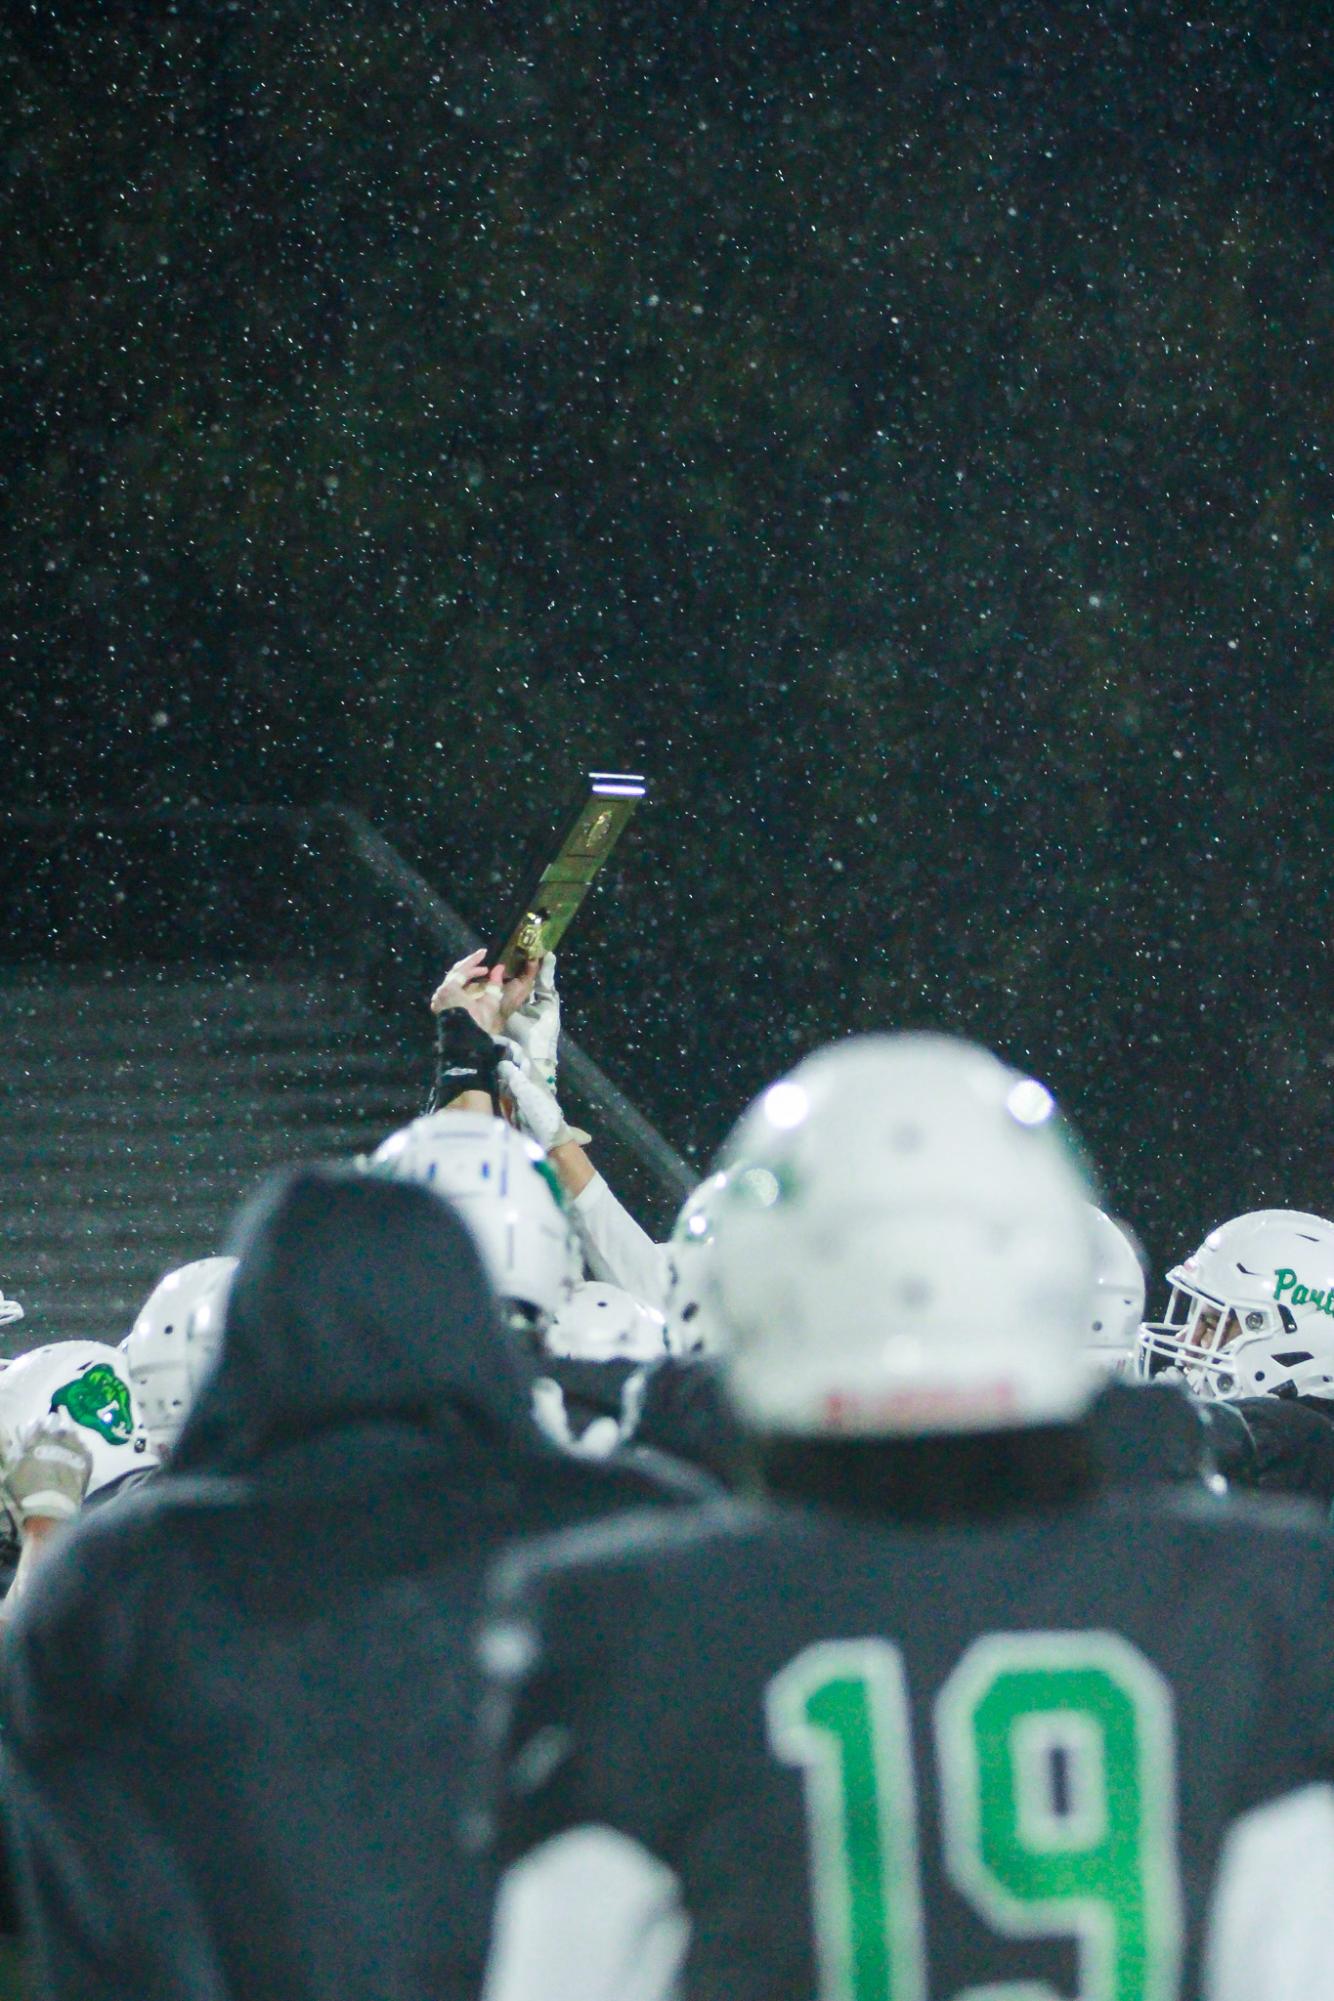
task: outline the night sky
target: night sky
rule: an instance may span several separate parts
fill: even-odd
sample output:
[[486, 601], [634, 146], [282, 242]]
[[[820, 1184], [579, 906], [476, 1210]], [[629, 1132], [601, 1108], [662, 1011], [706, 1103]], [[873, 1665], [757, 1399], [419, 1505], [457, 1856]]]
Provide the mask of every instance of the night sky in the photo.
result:
[[[1229, 1214], [1271, 1204], [1329, 1212], [1334, 1059], [1329, 950], [1334, 577], [1334, 15], [1324, 6], [741, 4], [349, 4], [85, 3], [11, 6], [0, 29], [4, 148], [0, 624], [6, 695], [0, 771], [6, 808], [66, 811], [348, 801], [364, 809], [484, 932], [514, 889], [517, 858], [587, 763], [646, 771], [654, 794], [562, 958], [568, 1020], [588, 1048], [701, 1169], [750, 1093], [819, 1041], [864, 1026], [933, 1025], [974, 1035], [1052, 1084], [1160, 1268]], [[9, 953], [40, 957], [44, 939], [10, 935]]]

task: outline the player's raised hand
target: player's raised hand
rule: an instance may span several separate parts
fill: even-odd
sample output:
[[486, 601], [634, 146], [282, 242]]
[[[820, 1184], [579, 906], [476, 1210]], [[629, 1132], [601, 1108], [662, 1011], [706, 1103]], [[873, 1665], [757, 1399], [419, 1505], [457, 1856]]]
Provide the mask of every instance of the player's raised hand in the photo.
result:
[[509, 1018], [505, 1032], [508, 1039], [518, 1046], [526, 1060], [529, 1074], [535, 1077], [552, 1093], [556, 1088], [561, 1012], [555, 980], [556, 957], [548, 952], [534, 969], [534, 980], [530, 996]]
[[507, 1036], [504, 1046], [509, 1053], [499, 1063], [497, 1075], [506, 1097], [514, 1125], [548, 1152], [574, 1141], [581, 1147], [590, 1143], [590, 1134], [580, 1128], [570, 1126], [555, 1094], [529, 1060]]
[[502, 964], [487, 969], [485, 948], [479, 948], [453, 965], [430, 998], [431, 1012], [440, 1013], [451, 1007], [463, 1008], [488, 1035], [500, 1037], [509, 1019], [531, 999], [538, 972], [537, 962], [528, 962], [521, 973], [510, 975]]

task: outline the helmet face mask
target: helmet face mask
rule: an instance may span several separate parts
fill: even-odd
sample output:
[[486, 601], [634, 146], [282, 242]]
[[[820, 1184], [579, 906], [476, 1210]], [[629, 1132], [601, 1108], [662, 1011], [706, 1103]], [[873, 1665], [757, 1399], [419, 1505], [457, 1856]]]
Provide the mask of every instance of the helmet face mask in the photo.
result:
[[1167, 1274], [1171, 1290], [1164, 1319], [1141, 1327], [1136, 1356], [1137, 1373], [1148, 1378], [1175, 1369], [1194, 1395], [1211, 1401], [1265, 1395], [1334, 1398], [1334, 1225], [1306, 1212], [1258, 1211], [1239, 1216], [1211, 1233], [1193, 1255]]

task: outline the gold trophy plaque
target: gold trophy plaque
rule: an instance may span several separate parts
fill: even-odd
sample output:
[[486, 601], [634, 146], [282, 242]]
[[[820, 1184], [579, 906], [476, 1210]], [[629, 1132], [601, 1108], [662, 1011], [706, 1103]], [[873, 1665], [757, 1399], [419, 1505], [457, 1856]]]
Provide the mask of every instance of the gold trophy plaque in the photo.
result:
[[490, 950], [488, 964], [504, 963], [507, 975], [518, 974], [526, 963], [555, 950], [582, 903], [600, 866], [607, 858], [646, 792], [645, 780], [636, 774], [589, 772], [554, 857], [531, 881], [518, 914]]

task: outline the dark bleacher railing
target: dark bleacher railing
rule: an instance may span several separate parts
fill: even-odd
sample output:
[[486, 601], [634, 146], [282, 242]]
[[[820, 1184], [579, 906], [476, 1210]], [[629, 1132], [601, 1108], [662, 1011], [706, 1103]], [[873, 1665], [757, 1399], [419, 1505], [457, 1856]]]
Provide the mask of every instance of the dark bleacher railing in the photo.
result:
[[[424, 1001], [449, 963], [482, 942], [450, 904], [360, 813], [338, 803], [307, 810], [186, 808], [77, 816], [29, 813], [4, 818], [0, 878], [6, 921], [0, 932], [0, 963], [163, 964], [225, 975], [245, 968], [305, 965], [351, 982], [373, 1006], [388, 1038], [421, 1070], [423, 1099], [429, 1077], [432, 1030]], [[612, 1185], [646, 1225], [661, 1236], [696, 1178], [682, 1158], [578, 1043], [566, 1034], [562, 1047], [562, 1097], [570, 1117], [596, 1133], [596, 1159]]]

